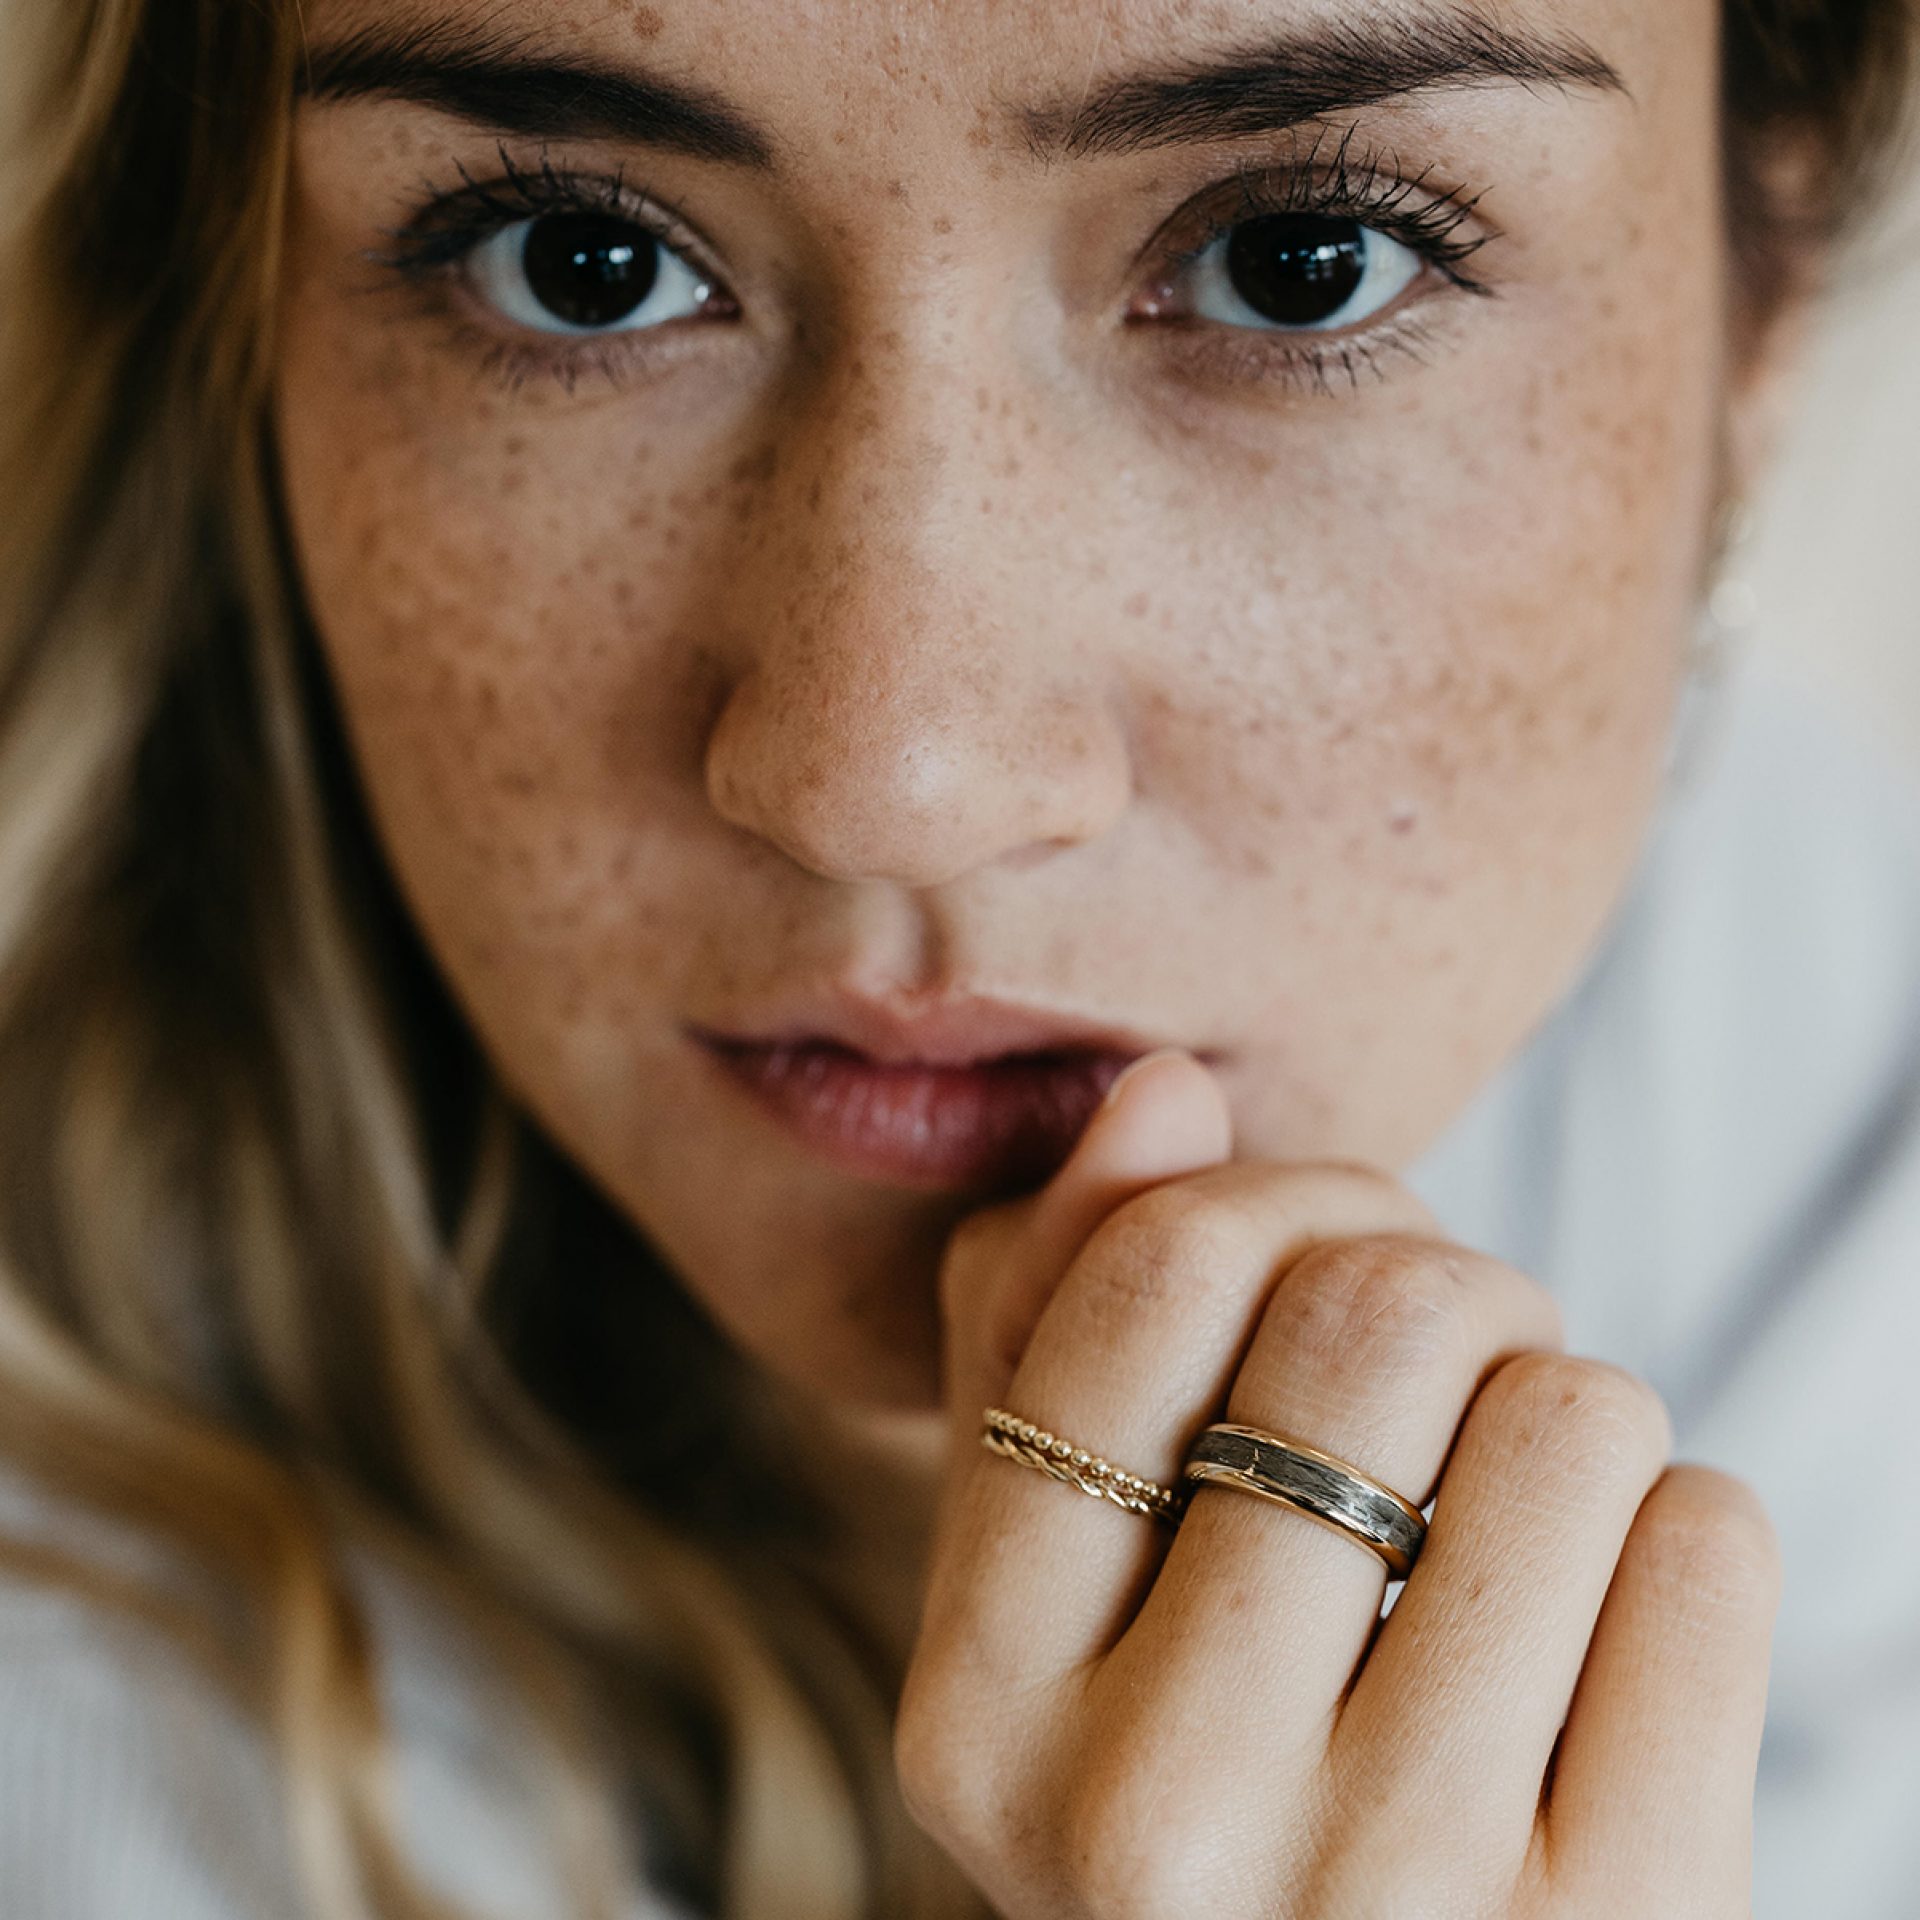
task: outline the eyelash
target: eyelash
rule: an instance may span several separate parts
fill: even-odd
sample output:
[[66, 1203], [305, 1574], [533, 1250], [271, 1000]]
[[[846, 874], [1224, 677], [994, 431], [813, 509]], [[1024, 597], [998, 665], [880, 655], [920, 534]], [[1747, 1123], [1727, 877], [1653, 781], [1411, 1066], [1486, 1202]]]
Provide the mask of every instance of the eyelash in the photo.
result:
[[[1280, 169], [1251, 160], [1241, 163], [1231, 180], [1229, 204], [1211, 203], [1202, 214], [1198, 236], [1166, 253], [1155, 284], [1172, 282], [1219, 240], [1253, 218], [1278, 214], [1302, 214], [1353, 220], [1405, 245], [1460, 293], [1490, 298], [1498, 289], [1465, 267], [1465, 262], [1500, 233], [1483, 215], [1475, 233], [1462, 232], [1483, 195], [1462, 190], [1429, 191], [1430, 166], [1405, 177], [1392, 156], [1371, 148], [1354, 158], [1349, 127], [1324, 163], [1319, 159], [1324, 133], [1302, 158]], [[1368, 373], [1383, 380], [1382, 360], [1397, 353], [1422, 360], [1433, 333], [1411, 313], [1364, 323], [1366, 331], [1350, 334], [1226, 328], [1200, 324], [1189, 352], [1210, 377], [1230, 382], [1270, 380], [1328, 395], [1339, 380], [1355, 388]]]
[[[570, 394], [587, 375], [602, 374], [616, 386], [634, 358], [660, 352], [655, 328], [615, 332], [559, 345], [503, 336], [452, 307], [447, 286], [469, 254], [507, 225], [546, 214], [575, 211], [615, 217], [640, 229], [712, 280], [723, 317], [738, 310], [699, 237], [643, 194], [630, 191], [623, 176], [557, 172], [544, 154], [534, 173], [517, 166], [502, 145], [498, 183], [479, 183], [456, 161], [463, 189], [441, 194], [423, 181], [421, 208], [400, 226], [381, 230], [392, 246], [363, 257], [391, 273], [478, 356], [480, 371], [514, 392], [534, 378], [553, 378]], [[1237, 167], [1229, 182], [1229, 203], [1202, 212], [1197, 237], [1161, 252], [1154, 285], [1168, 285], [1222, 237], [1263, 214], [1304, 214], [1353, 220], [1405, 245], [1461, 293], [1490, 296], [1496, 289], [1465, 269], [1465, 261], [1498, 234], [1482, 218], [1479, 233], [1462, 233], [1481, 195], [1457, 191], [1428, 193], [1429, 168], [1404, 178], [1391, 158], [1370, 150], [1354, 159], [1349, 128], [1323, 164], [1319, 139], [1303, 158], [1279, 168], [1249, 160]], [[1227, 382], [1270, 381], [1329, 394], [1339, 379], [1355, 387], [1391, 353], [1423, 359], [1430, 332], [1411, 316], [1369, 320], [1364, 333], [1303, 333], [1154, 319], [1150, 324], [1192, 336], [1185, 351], [1208, 377]], [[1189, 206], [1174, 221], [1196, 218]]]

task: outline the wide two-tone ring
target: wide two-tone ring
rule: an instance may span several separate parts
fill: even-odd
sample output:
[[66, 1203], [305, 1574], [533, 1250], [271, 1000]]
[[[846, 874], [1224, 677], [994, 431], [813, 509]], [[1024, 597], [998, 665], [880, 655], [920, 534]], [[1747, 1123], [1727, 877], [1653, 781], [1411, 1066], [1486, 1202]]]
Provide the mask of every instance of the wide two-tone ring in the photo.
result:
[[1182, 1470], [1190, 1491], [1201, 1484], [1226, 1486], [1287, 1506], [1364, 1544], [1380, 1557], [1392, 1579], [1406, 1578], [1424, 1542], [1427, 1523], [1413, 1503], [1351, 1464], [1297, 1439], [1241, 1424], [1221, 1422], [1208, 1426], [1193, 1443]]

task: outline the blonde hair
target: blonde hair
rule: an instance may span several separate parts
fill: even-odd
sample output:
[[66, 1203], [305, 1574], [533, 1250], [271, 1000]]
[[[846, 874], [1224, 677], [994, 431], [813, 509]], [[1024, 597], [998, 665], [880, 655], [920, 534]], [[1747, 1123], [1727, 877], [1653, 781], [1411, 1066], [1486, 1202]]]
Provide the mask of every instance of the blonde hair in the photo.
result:
[[[263, 422], [299, 23], [270, 0], [0, 0], [0, 4], [0, 966], [0, 1453], [62, 1491], [170, 1546], [233, 1606], [211, 1610], [42, 1542], [0, 1542], [0, 1565], [150, 1619], [215, 1673], [268, 1728], [281, 1756], [293, 1853], [319, 1914], [441, 1920], [453, 1911], [411, 1871], [393, 1819], [375, 1654], [347, 1543], [370, 1542], [405, 1566], [500, 1656], [542, 1738], [537, 1769], [581, 1914], [612, 1913], [632, 1870], [630, 1798], [685, 1899], [729, 1916], [978, 1915], [986, 1910], [899, 1807], [890, 1760], [890, 1675], [801, 1572], [826, 1523], [793, 1487], [755, 1505], [727, 1466], [791, 1415], [503, 1093], [420, 949], [377, 857], [295, 593]], [[629, 1416], [618, 1434], [560, 1416], [528, 1381], [617, 1302]]]
[[[449, 1001], [379, 861], [293, 584], [263, 421], [299, 31], [293, 0], [0, 0], [0, 1195], [0, 1455], [179, 1551], [232, 1606], [201, 1608], [43, 1543], [0, 1542], [0, 1563], [154, 1622], [261, 1718], [282, 1756], [291, 1842], [317, 1913], [419, 1920], [449, 1913], [409, 1868], [390, 1805], [375, 1652], [346, 1548], [364, 1539], [407, 1566], [503, 1657], [540, 1732], [539, 1771], [583, 1915], [611, 1912], [629, 1867], [623, 1797], [635, 1795], [689, 1900], [718, 1913], [804, 1920], [985, 1914], [985, 1905], [903, 1814], [893, 1781], [888, 1722], [896, 1681], [805, 1571], [833, 1549], [829, 1523], [793, 1485], [756, 1500], [734, 1462], [791, 1447], [793, 1409], [722, 1340], [608, 1205], [520, 1116]], [[1741, 129], [1806, 118], [1838, 134], [1867, 127], [1909, 20], [1904, 0], [1730, 0], [1739, 72], [1777, 80]], [[618, 1423], [566, 1363], [605, 1344], [629, 1362]]]

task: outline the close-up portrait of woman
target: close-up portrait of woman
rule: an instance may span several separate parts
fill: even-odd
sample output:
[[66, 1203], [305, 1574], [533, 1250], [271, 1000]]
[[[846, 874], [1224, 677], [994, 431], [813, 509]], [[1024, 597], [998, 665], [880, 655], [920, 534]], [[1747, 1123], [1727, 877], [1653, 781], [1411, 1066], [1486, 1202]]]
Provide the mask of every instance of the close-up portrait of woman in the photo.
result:
[[[1920, 776], [1762, 659], [1764, 499], [1811, 401], [1812, 342], [1913, 170], [1918, 12], [1893, 0], [0, 0], [0, 1920], [1920, 1920]], [[1845, 445], [1826, 494], [1897, 560], [1920, 534], [1920, 487], [1854, 471]], [[1803, 652], [1837, 646], [1844, 574], [1803, 555]], [[1920, 297], [1881, 356], [1852, 354], [1863, 419], [1920, 346]]]

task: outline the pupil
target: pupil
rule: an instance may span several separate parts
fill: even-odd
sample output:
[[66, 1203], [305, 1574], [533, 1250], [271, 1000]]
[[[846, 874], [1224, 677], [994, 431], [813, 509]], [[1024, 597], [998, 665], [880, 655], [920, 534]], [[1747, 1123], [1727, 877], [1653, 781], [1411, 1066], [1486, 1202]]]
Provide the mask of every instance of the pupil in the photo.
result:
[[522, 266], [528, 285], [544, 307], [570, 324], [586, 327], [606, 325], [625, 317], [641, 304], [657, 280], [657, 241], [626, 222], [589, 212], [542, 215], [529, 226], [523, 246]]
[[1276, 323], [1295, 326], [1325, 323], [1346, 305], [1361, 282], [1366, 264], [1364, 231], [1356, 220], [1313, 215], [1281, 214], [1256, 217], [1236, 227], [1228, 243], [1226, 267], [1236, 291], [1264, 317]]

